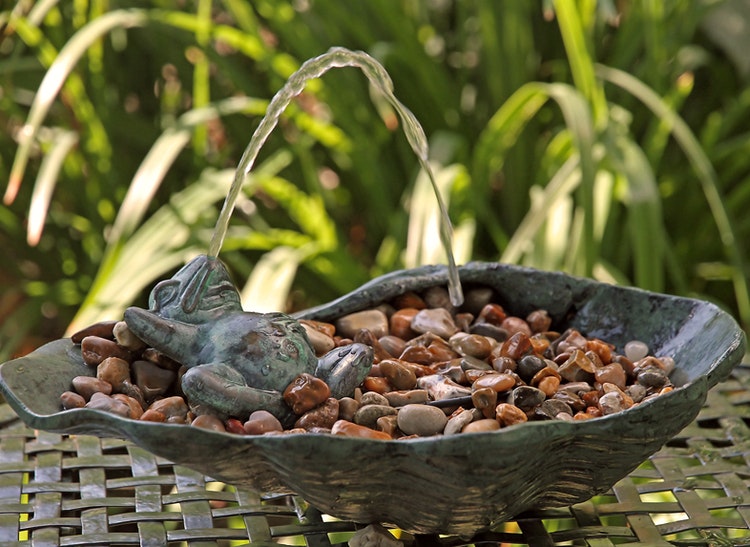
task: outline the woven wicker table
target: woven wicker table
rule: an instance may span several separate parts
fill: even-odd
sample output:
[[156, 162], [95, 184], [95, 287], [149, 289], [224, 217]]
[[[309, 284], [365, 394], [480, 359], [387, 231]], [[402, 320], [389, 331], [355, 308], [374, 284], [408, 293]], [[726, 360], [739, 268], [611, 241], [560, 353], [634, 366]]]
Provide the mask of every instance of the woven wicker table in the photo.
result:
[[[0, 545], [36, 546], [57, 545], [188, 545], [192, 546], [285, 544], [319, 546], [344, 545], [361, 525], [329, 518], [294, 496], [237, 489], [161, 459], [125, 441], [84, 436], [66, 436], [31, 430], [23, 425], [6, 404], [0, 407]], [[750, 546], [750, 366], [738, 366], [731, 379], [714, 388], [698, 418], [629, 476], [617, 483], [609, 493], [573, 507], [521, 515], [514, 521], [469, 540], [450, 536], [413, 536], [395, 531], [406, 546], [513, 545], [548, 546], [564, 545], [607, 546]]]

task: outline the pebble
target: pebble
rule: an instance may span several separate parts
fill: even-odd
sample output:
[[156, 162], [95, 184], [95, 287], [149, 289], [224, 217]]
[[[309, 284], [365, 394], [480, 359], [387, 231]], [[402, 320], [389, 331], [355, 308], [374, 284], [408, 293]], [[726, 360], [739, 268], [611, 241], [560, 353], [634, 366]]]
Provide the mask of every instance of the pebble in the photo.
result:
[[476, 409], [460, 409], [460, 411], [453, 414], [448, 420], [444, 429], [444, 435], [452, 435], [461, 433], [465, 426], [474, 421], [482, 418], [482, 413]]
[[444, 309], [447, 311], [452, 312], [454, 308], [451, 302], [449, 294], [446, 288], [441, 286], [433, 286], [428, 288], [423, 292], [422, 296], [427, 308], [440, 309]]
[[100, 392], [109, 395], [112, 393], [112, 386], [110, 383], [95, 377], [83, 376], [78, 376], [73, 378], [72, 382], [72, 386], [76, 393], [83, 397], [86, 401], [90, 400], [92, 394]]
[[633, 361], [637, 361], [644, 358], [648, 355], [649, 348], [645, 343], [637, 340], [633, 340], [625, 344], [624, 351], [625, 355], [629, 360]]
[[283, 394], [283, 398], [286, 404], [290, 406], [295, 414], [300, 415], [316, 407], [329, 398], [331, 393], [328, 385], [322, 380], [308, 373], [303, 373], [299, 375], [288, 385]]
[[378, 340], [382, 348], [387, 351], [390, 357], [395, 358], [402, 354], [406, 346], [405, 340], [396, 336], [392, 335], [387, 335], [382, 337]]
[[428, 309], [420, 310], [413, 318], [411, 324], [411, 328], [418, 333], [432, 333], [446, 340], [458, 332], [458, 330], [449, 311], [443, 308], [436, 308], [434, 309]]
[[336, 329], [340, 336], [348, 338], [353, 338], [361, 329], [367, 329], [377, 338], [384, 336], [389, 334], [388, 325], [388, 319], [385, 313], [380, 310], [375, 309], [371, 310], [366, 310], [347, 315], [340, 318], [336, 321]]
[[124, 321], [119, 321], [114, 325], [112, 334], [119, 345], [131, 351], [137, 352], [145, 348], [146, 344], [141, 340], [132, 332]]
[[356, 532], [348, 542], [348, 547], [403, 547], [404, 543], [396, 539], [386, 528], [379, 524], [370, 524]]
[[608, 415], [616, 413], [629, 408], [626, 403], [621, 393], [615, 392], [609, 392], [600, 397], [599, 400], [598, 407], [603, 415]]
[[594, 379], [595, 367], [591, 361], [582, 350], [576, 349], [571, 354], [569, 358], [559, 367], [558, 372], [562, 378], [570, 382], [586, 382]]
[[527, 414], [523, 410], [512, 404], [506, 403], [499, 403], [495, 409], [495, 418], [498, 425], [505, 427], [525, 422], [528, 420]]
[[131, 368], [133, 380], [140, 390], [146, 401], [151, 401], [158, 397], [167, 393], [172, 387], [175, 382], [177, 375], [175, 371], [161, 368], [152, 362], [144, 360], [137, 360], [132, 363]]
[[432, 400], [438, 401], [440, 400], [457, 398], [471, 395], [471, 389], [461, 385], [449, 379], [439, 375], [430, 375], [417, 379], [417, 387], [426, 390], [429, 394]]
[[518, 317], [513, 316], [509, 316], [504, 319], [500, 325], [500, 327], [507, 331], [511, 336], [517, 333], [522, 333], [529, 337], [533, 334], [531, 329], [526, 321]]
[[499, 327], [507, 316], [502, 306], [495, 303], [489, 303], [482, 308], [477, 318], [477, 323], [488, 323]]
[[491, 354], [492, 346], [489, 340], [485, 337], [477, 334], [457, 333], [451, 337], [449, 341], [452, 349], [462, 356], [467, 356], [482, 360], [486, 359]]
[[130, 413], [128, 405], [109, 396], [109, 395], [99, 392], [92, 395], [90, 400], [86, 403], [85, 408], [99, 410], [115, 414], [124, 417], [129, 417]]
[[308, 322], [301, 322], [302, 325], [306, 333], [311, 345], [317, 356], [321, 356], [332, 350], [336, 345], [333, 337], [320, 330], [310, 323]]
[[337, 420], [331, 430], [332, 435], [340, 435], [350, 437], [362, 438], [380, 440], [391, 440], [392, 438], [389, 434], [344, 420]]
[[559, 418], [560, 414], [563, 413], [572, 417], [574, 413], [570, 406], [561, 400], [555, 399], [547, 399], [540, 404], [535, 410], [535, 415], [541, 416], [547, 419]]
[[76, 408], [82, 408], [86, 405], [86, 401], [83, 396], [77, 393], [70, 391], [66, 391], [62, 393], [60, 398], [62, 406], [64, 410], [68, 410]]
[[330, 397], [316, 408], [308, 411], [298, 418], [293, 427], [301, 428], [309, 431], [315, 428], [325, 428], [330, 429], [339, 417], [339, 402], [336, 398]]
[[525, 381], [530, 383], [536, 374], [548, 366], [544, 358], [537, 355], [524, 355], [517, 363], [516, 373]]
[[359, 406], [376, 405], [388, 405], [389, 403], [387, 397], [382, 394], [375, 392], [366, 392], [360, 397], [359, 402]]
[[[378, 419], [383, 416], [398, 414], [399, 410], [388, 405], [372, 404], [362, 406], [355, 412], [353, 420], [355, 424], [373, 428], [375, 427]], [[419, 405], [423, 407], [427, 405]]]
[[489, 388], [497, 393], [507, 391], [513, 388], [516, 383], [515, 378], [509, 374], [492, 372], [482, 376], [473, 382], [472, 386], [472, 390], [477, 390], [485, 388]]
[[422, 389], [413, 389], [415, 390], [397, 391], [388, 392], [383, 395], [389, 405], [396, 408], [411, 404], [423, 404], [429, 401], [429, 395], [427, 391]]
[[157, 400], [150, 405], [147, 411], [151, 410], [162, 413], [168, 422], [175, 423], [184, 423], [187, 417], [188, 411], [187, 405], [182, 397], [178, 396], [173, 396]]
[[398, 412], [398, 418], [397, 422], [400, 430], [407, 435], [431, 436], [442, 432], [447, 423], [448, 419], [442, 410], [433, 406], [418, 404], [412, 404], [402, 407]]
[[419, 311], [419, 309], [413, 308], [404, 308], [396, 311], [390, 318], [389, 324], [390, 328], [390, 334], [404, 341], [414, 338], [418, 334], [410, 327], [413, 319]]
[[251, 413], [248, 419], [244, 422], [243, 427], [245, 433], [252, 435], [260, 435], [271, 432], [280, 432], [284, 430], [281, 423], [274, 415], [267, 411], [263, 410], [258, 410]]
[[619, 363], [612, 363], [595, 370], [595, 380], [601, 384], [608, 383], [614, 384], [621, 389], [625, 389], [627, 385], [627, 377], [622, 367]]
[[417, 380], [415, 372], [405, 365], [396, 360], [387, 359], [380, 362], [380, 370], [384, 376], [388, 379], [391, 386], [396, 390], [410, 390], [416, 386]]
[[483, 336], [499, 342], [504, 342], [509, 336], [508, 332], [500, 327], [500, 326], [489, 323], [475, 323], [469, 328], [469, 333]]
[[494, 431], [499, 430], [500, 426], [499, 422], [495, 419], [479, 419], [468, 424], [463, 428], [462, 433], [472, 433]]
[[530, 330], [534, 333], [540, 333], [548, 331], [551, 326], [552, 320], [549, 314], [546, 310], [534, 310], [526, 318], [526, 322], [528, 323]]
[[115, 320], [108, 320], [95, 323], [78, 331], [71, 336], [71, 341], [76, 344], [82, 343], [83, 339], [90, 336], [112, 340], [114, 339], [113, 328], [119, 321]]
[[81, 351], [84, 362], [89, 365], [96, 366], [109, 357], [116, 357], [128, 361], [131, 356], [130, 352], [112, 340], [96, 336], [86, 336], [81, 342]]
[[486, 305], [490, 304], [494, 294], [493, 288], [485, 287], [477, 287], [466, 291], [462, 309], [476, 316], [480, 314], [482, 310]]
[[144, 409], [140, 402], [134, 398], [129, 396], [122, 393], [117, 393], [111, 396], [114, 399], [120, 401], [126, 404], [129, 408], [129, 417], [132, 419], [140, 419], [140, 418], [144, 412]]
[[192, 426], [219, 432], [227, 432], [223, 422], [215, 416], [206, 414], [197, 416], [191, 423]]
[[495, 418], [495, 408], [497, 404], [498, 396], [498, 392], [489, 387], [483, 387], [473, 391], [471, 396], [472, 402], [475, 408], [481, 411], [486, 418]]
[[546, 399], [546, 395], [539, 389], [529, 386], [520, 386], [512, 390], [508, 399], [508, 403], [512, 404], [524, 411], [529, 411], [541, 403]]
[[531, 347], [529, 336], [524, 333], [518, 332], [511, 335], [502, 345], [500, 351], [500, 356], [505, 356], [517, 361], [529, 351]]

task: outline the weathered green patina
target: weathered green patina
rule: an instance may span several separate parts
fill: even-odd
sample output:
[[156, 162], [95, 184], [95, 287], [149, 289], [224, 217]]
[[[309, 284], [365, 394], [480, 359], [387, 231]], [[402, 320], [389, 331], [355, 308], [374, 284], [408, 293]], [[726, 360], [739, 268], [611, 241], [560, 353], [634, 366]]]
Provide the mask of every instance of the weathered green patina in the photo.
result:
[[290, 316], [282, 313], [255, 313], [242, 311], [239, 294], [223, 264], [218, 260], [200, 254], [169, 279], [158, 283], [150, 293], [149, 310], [133, 307], [126, 310], [125, 320], [129, 328], [143, 341], [189, 368], [181, 380], [182, 388], [195, 412], [224, 416], [246, 417], [255, 410], [265, 409], [287, 423], [292, 419], [292, 412], [281, 396], [284, 390], [300, 373], [313, 374], [326, 382], [331, 389], [331, 395], [338, 398], [351, 394], [369, 372], [373, 362], [372, 349], [361, 343], [335, 349], [318, 359], [301, 324]]

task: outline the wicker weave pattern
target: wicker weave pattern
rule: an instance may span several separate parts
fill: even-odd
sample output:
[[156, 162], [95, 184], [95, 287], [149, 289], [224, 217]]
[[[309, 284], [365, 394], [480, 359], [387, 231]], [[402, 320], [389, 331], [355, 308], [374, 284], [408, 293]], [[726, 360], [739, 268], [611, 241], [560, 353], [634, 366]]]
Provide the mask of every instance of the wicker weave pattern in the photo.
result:
[[[185, 467], [174, 465], [124, 441], [83, 436], [69, 437], [27, 429], [4, 404], [0, 409], [0, 545], [133, 545], [154, 546], [187, 544], [198, 547], [229, 544], [230, 539], [262, 546], [295, 539], [316, 547], [344, 544], [358, 525], [327, 519], [296, 496], [255, 493], [220, 484]], [[605, 496], [568, 508], [526, 514], [496, 530], [468, 540], [451, 537], [401, 535], [405, 544], [457, 546], [471, 543], [546, 546], [570, 544], [600, 547], [619, 545], [653, 547], [673, 545], [737, 546], [750, 544], [750, 368], [739, 367], [730, 380], [714, 388], [699, 418]]]

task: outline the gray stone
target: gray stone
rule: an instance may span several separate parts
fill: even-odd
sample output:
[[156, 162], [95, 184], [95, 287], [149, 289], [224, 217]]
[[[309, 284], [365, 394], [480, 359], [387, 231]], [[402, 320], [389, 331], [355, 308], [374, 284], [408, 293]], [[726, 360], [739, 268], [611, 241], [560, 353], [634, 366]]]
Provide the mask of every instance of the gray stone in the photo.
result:
[[442, 432], [447, 423], [448, 419], [443, 411], [437, 407], [420, 404], [412, 404], [402, 407], [398, 412], [398, 426], [401, 431], [408, 435], [431, 436]]

